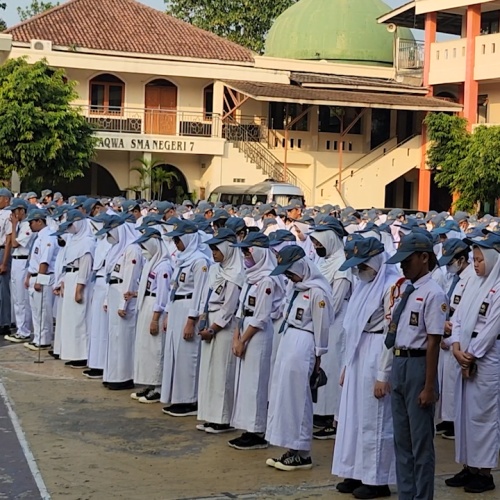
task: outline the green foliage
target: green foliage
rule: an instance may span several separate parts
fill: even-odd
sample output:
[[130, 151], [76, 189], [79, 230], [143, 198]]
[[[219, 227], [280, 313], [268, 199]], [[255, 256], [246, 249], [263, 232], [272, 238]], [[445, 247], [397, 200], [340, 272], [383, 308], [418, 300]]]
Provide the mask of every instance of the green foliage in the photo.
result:
[[285, 10], [298, 0], [261, 0], [257, 2], [253, 0], [165, 0], [167, 13], [190, 23], [198, 27], [212, 32], [259, 53], [263, 53], [265, 38], [275, 19]]
[[465, 119], [440, 113], [427, 115], [425, 123], [428, 129], [429, 139], [433, 142], [428, 152], [428, 165], [436, 171], [436, 182], [441, 187], [447, 187], [450, 191], [458, 193], [460, 196], [454, 207], [459, 210], [478, 211], [480, 205], [486, 202], [491, 202], [500, 197], [500, 127], [496, 126], [491, 127], [481, 126], [477, 127], [472, 135], [466, 128], [467, 123]]
[[97, 140], [93, 135], [93, 129], [78, 109], [70, 104], [78, 97], [74, 89], [74, 82], [68, 82], [64, 77], [63, 71], [50, 68], [45, 60], [30, 64], [23, 58], [9, 60], [0, 67], [0, 177], [5, 178], [16, 170], [22, 180], [29, 185], [57, 183], [61, 179], [70, 180], [83, 175], [92, 160]]
[[[0, 18], [0, 31], [4, 31], [7, 27], [7, 26], [4, 20]], [[5, 10], [6, 8], [6, 3], [4, 2], [0, 2], [0, 10]]]
[[142, 158], [138, 158], [134, 160], [140, 165], [131, 168], [131, 171], [135, 171], [139, 173], [140, 185], [129, 188], [131, 190], [144, 192], [150, 190], [150, 198], [161, 200], [162, 198], [164, 184], [170, 190], [174, 181], [179, 179], [175, 172], [170, 172], [160, 167], [165, 164], [163, 161], [156, 159], [146, 160]]
[[19, 7], [17, 9], [18, 14], [21, 21], [24, 21], [34, 16], [54, 7], [59, 5], [59, 2], [54, 3], [34, 0], [32, 0], [31, 4], [25, 8]]

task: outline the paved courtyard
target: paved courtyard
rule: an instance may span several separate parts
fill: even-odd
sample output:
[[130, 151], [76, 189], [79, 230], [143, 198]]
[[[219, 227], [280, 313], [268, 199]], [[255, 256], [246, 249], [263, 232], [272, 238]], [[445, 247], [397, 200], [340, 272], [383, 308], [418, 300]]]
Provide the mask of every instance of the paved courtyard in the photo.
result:
[[[314, 470], [291, 473], [281, 472], [265, 466], [265, 458], [280, 452], [275, 449], [246, 452], [230, 449], [226, 444], [229, 435], [209, 435], [195, 430], [196, 418], [172, 418], [161, 413], [161, 404], [143, 405], [131, 400], [128, 392], [114, 392], [105, 390], [99, 381], [85, 379], [79, 370], [71, 370], [42, 352], [43, 364], [34, 364], [37, 355], [21, 346], [6, 345], [0, 340], [0, 499], [30, 499], [46, 498], [76, 500], [99, 499], [226, 499], [281, 498], [294, 499], [353, 498], [335, 492], [336, 478], [330, 475], [333, 441], [315, 442], [313, 452]], [[458, 469], [453, 460], [453, 443], [437, 437], [438, 466], [436, 482], [438, 499], [482, 498], [493, 499], [500, 498], [499, 490], [482, 495], [467, 495], [460, 490], [452, 490], [444, 486], [444, 479]], [[500, 489], [500, 472], [495, 472], [495, 477]]]

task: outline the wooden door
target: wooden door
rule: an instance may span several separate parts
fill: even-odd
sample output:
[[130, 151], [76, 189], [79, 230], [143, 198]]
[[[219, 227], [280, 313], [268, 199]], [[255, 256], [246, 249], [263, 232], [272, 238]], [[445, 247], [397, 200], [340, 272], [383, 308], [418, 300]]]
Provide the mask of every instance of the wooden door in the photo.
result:
[[176, 135], [177, 88], [166, 81], [164, 85], [147, 85], [145, 95], [145, 105], [146, 109], [145, 118], [145, 133], [149, 134], [170, 135]]

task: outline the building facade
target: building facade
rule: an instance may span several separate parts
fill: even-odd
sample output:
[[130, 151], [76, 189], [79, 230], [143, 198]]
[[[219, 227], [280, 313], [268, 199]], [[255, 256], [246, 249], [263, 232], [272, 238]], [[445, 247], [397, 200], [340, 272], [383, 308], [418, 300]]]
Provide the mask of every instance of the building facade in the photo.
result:
[[[173, 199], [189, 191], [198, 199], [206, 198], [214, 188], [223, 185], [252, 185], [270, 178], [302, 187], [308, 204], [331, 203], [359, 208], [393, 206], [417, 208], [421, 176], [422, 121], [428, 111], [462, 111], [460, 104], [429, 96], [429, 90], [422, 86], [422, 59], [419, 46], [405, 27], [394, 33], [376, 20], [390, 9], [381, 0], [301, 0], [278, 18], [269, 34], [265, 55], [258, 54], [132, 0], [72, 0], [0, 33], [0, 61], [23, 56], [30, 61], [46, 59], [51, 66], [64, 69], [68, 79], [75, 80], [78, 99], [74, 103], [94, 126], [99, 139], [98, 152], [88, 176], [62, 188], [68, 194], [114, 195], [137, 190], [138, 174], [133, 168], [139, 159], [159, 162], [165, 170], [175, 172], [178, 180], [162, 196]], [[394, 46], [406, 55], [394, 61]]]

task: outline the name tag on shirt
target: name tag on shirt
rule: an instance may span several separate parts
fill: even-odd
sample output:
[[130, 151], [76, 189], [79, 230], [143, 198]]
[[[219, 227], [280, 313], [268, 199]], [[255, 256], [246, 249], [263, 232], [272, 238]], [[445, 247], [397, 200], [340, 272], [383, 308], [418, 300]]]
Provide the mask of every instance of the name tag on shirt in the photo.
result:
[[410, 326], [418, 326], [419, 322], [419, 314], [418, 312], [414, 312], [412, 311], [410, 315]]
[[181, 273], [179, 279], [180, 282], [185, 282], [186, 276], [186, 274], [185, 273]]
[[223, 285], [220, 285], [215, 291], [216, 294], [219, 295], [220, 295], [223, 289]]
[[34, 254], [38, 254], [39, 252], [39, 247], [36, 247], [34, 250]]
[[454, 304], [457, 305], [459, 304], [461, 300], [461, 296], [459, 295], [455, 295], [453, 301]]
[[254, 307], [256, 303], [256, 298], [252, 296], [249, 296], [248, 299], [248, 305]]
[[485, 316], [486, 315], [490, 304], [485, 302], [483, 302], [480, 308], [479, 315]]
[[116, 264], [114, 268], [114, 272], [115, 272], [119, 273], [121, 268], [121, 265], [120, 264]]
[[296, 312], [295, 320], [302, 321], [304, 312], [304, 309], [302, 308], [298, 308]]

